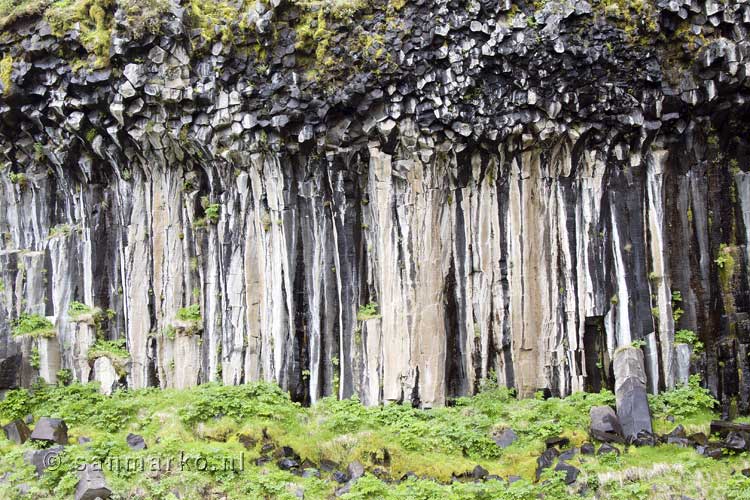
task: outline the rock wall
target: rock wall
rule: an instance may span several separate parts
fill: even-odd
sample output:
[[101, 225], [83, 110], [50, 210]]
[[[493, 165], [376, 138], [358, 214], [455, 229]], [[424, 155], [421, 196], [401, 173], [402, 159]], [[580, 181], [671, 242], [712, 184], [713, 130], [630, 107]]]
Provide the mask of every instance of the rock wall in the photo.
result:
[[[747, 160], [750, 3], [660, 0], [637, 11], [604, 3], [437, 1], [356, 5], [350, 21], [328, 6], [317, 10], [285, 1], [243, 7], [235, 20], [255, 28], [244, 38], [206, 41], [186, 5], [171, 3], [158, 32], [132, 38], [126, 13], [113, 11], [109, 63], [95, 66], [75, 31], [53, 34], [43, 17], [23, 17], [2, 33], [0, 52], [13, 61], [0, 104], [0, 234], [0, 355], [4, 387], [30, 384], [38, 376], [54, 382], [58, 366], [72, 370], [74, 379], [98, 379], [84, 355], [96, 338], [127, 341], [127, 387], [186, 387], [205, 382], [277, 381], [299, 401], [357, 395], [368, 404], [403, 400], [429, 408], [473, 392], [490, 376], [526, 396], [544, 388], [556, 395], [613, 386], [612, 357], [617, 347], [642, 344], [650, 392], [672, 387], [697, 371], [729, 411], [750, 409], [749, 358], [750, 164]], [[57, 328], [57, 338], [41, 341], [12, 337], [13, 323], [23, 312], [49, 316]], [[72, 300], [113, 312], [98, 332], [67, 317]], [[679, 329], [693, 330], [706, 347], [691, 357], [673, 339]], [[181, 309], [199, 304], [199, 325], [183, 322]], [[311, 44], [300, 43], [309, 22], [317, 30]], [[112, 365], [103, 362], [108, 390], [115, 384]], [[38, 369], [30, 365], [34, 348], [40, 351]]]

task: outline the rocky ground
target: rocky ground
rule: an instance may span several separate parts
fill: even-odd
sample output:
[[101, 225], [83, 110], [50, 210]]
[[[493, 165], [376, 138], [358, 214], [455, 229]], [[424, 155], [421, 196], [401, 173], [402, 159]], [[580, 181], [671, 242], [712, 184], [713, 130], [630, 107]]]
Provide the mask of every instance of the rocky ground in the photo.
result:
[[[4, 498], [136, 498], [397, 499], [565, 499], [570, 497], [633, 499], [750, 499], [750, 425], [716, 420], [715, 401], [694, 377], [689, 385], [653, 397], [619, 384], [617, 393], [577, 393], [564, 399], [546, 398], [542, 392], [530, 399], [516, 399], [512, 392], [490, 382], [475, 397], [458, 399], [444, 409], [422, 410], [399, 404], [367, 408], [357, 400], [324, 399], [307, 409], [292, 401], [278, 386], [263, 384], [224, 386], [209, 384], [191, 389], [117, 391], [110, 397], [101, 395], [96, 385], [44, 386], [9, 392], [0, 405], [6, 439], [0, 441], [0, 495]], [[632, 348], [625, 361], [639, 358]]]

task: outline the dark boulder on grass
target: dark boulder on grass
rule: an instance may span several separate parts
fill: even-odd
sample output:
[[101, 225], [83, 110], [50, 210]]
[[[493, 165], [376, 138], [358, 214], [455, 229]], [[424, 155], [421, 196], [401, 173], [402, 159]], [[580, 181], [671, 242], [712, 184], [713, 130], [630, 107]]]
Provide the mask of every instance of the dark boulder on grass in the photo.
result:
[[130, 433], [126, 438], [127, 443], [130, 449], [137, 451], [143, 450], [148, 448], [143, 437], [136, 434]]
[[277, 463], [278, 467], [283, 470], [287, 471], [292, 470], [299, 468], [299, 462], [292, 458], [281, 458]]
[[79, 482], [77, 483], [74, 500], [96, 500], [97, 498], [106, 499], [111, 496], [111, 491], [108, 487], [104, 476], [100, 468], [97, 465], [87, 464], [79, 474]]
[[603, 443], [598, 450], [596, 454], [599, 456], [610, 453], [615, 453], [616, 455], [620, 455], [620, 451], [618, 448], [611, 445], [607, 443]]
[[646, 384], [647, 379], [644, 366], [643, 353], [640, 349], [633, 347], [619, 348], [615, 353], [613, 367], [615, 382], [615, 389], [617, 413], [624, 437], [631, 440], [638, 439], [638, 434], [644, 431], [653, 435], [650, 410], [648, 404]]
[[734, 451], [741, 452], [747, 450], [750, 443], [750, 434], [740, 431], [735, 431], [728, 433], [724, 441], [724, 446], [728, 449]]
[[582, 444], [580, 450], [582, 455], [591, 455], [595, 454], [595, 448], [593, 444], [587, 442]]
[[511, 445], [518, 440], [518, 436], [513, 429], [508, 428], [502, 431], [493, 438], [497, 446], [504, 449]]
[[545, 445], [547, 449], [551, 448], [556, 447], [560, 448], [566, 446], [570, 443], [569, 439], [565, 437], [553, 437], [545, 440]]
[[332, 479], [338, 483], [343, 484], [349, 481], [349, 477], [347, 474], [340, 471], [334, 471], [332, 474]]
[[610, 406], [595, 406], [590, 409], [590, 424], [589, 433], [591, 438], [603, 442], [610, 442], [623, 443], [624, 441], [621, 425], [616, 413]]
[[565, 474], [564, 482], [569, 485], [575, 482], [580, 474], [580, 470], [573, 466], [565, 462], [559, 462], [555, 468], [555, 471], [560, 472], [564, 472]]
[[364, 466], [359, 461], [355, 461], [350, 463], [347, 469], [349, 477], [354, 480], [361, 478], [365, 472]]
[[472, 470], [471, 474], [471, 478], [477, 480], [481, 480], [485, 479], [488, 475], [489, 471], [484, 468], [480, 465], [476, 465], [474, 469]]
[[7, 439], [19, 445], [25, 443], [29, 439], [31, 432], [27, 425], [21, 419], [17, 419], [3, 426], [3, 431]]
[[43, 417], [40, 418], [31, 434], [30, 439], [36, 441], [42, 441], [64, 445], [68, 444], [68, 429], [66, 424], [63, 419]]
[[543, 471], [553, 465], [555, 460], [559, 454], [559, 451], [555, 447], [551, 448], [548, 448], [541, 456], [537, 458], [536, 478], [537, 482], [540, 478]]
[[744, 424], [736, 423], [724, 420], [720, 420], [718, 421], [712, 421], [710, 425], [710, 434], [712, 435], [717, 434], [721, 437], [725, 437], [731, 432], [745, 432], [750, 433], [750, 424]]
[[48, 467], [57, 467], [59, 464], [59, 455], [63, 453], [65, 447], [59, 445], [49, 448], [38, 450], [32, 450], [25, 453], [24, 459], [27, 463], [35, 467], [37, 476], [41, 476]]

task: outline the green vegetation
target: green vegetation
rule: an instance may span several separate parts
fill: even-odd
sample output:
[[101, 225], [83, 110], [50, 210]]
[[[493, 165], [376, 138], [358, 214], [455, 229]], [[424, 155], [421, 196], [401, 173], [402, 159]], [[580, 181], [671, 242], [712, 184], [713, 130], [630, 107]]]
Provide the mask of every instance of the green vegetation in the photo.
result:
[[378, 311], [379, 306], [376, 302], [371, 302], [367, 304], [360, 307], [357, 314], [357, 320], [360, 321], [367, 321], [367, 320], [380, 318], [381, 316]]
[[202, 318], [201, 314], [200, 305], [194, 304], [185, 308], [181, 308], [177, 313], [177, 319], [181, 321], [202, 322]]
[[692, 375], [689, 379], [689, 383], [678, 387], [674, 390], [656, 395], [649, 395], [649, 400], [650, 406], [655, 417], [671, 415], [677, 417], [704, 417], [709, 419], [713, 409], [718, 403], [711, 395], [708, 390], [700, 386], [700, 375]]
[[12, 335], [18, 337], [24, 336], [35, 337], [55, 337], [56, 333], [54, 325], [46, 318], [37, 314], [22, 314], [18, 319], [13, 322], [13, 326]]
[[29, 181], [27, 176], [23, 173], [9, 173], [9, 179], [11, 183], [18, 185], [21, 190], [26, 189], [29, 185]]
[[207, 221], [213, 224], [217, 223], [219, 218], [220, 208], [220, 204], [209, 204], [205, 210], [205, 217]]
[[3, 93], [8, 96], [12, 91], [12, 82], [11, 78], [12, 72], [13, 59], [10, 53], [6, 53], [0, 61], [0, 81], [3, 85]]
[[691, 330], [682, 329], [675, 332], [675, 336], [674, 339], [675, 343], [687, 344], [693, 347], [693, 353], [699, 353], [704, 350], [704, 344], [699, 340], [697, 335]]
[[126, 372], [125, 366], [130, 358], [130, 355], [126, 348], [126, 343], [125, 339], [107, 340], [97, 339], [93, 346], [90, 347], [87, 354], [89, 360], [94, 361], [99, 358], [104, 357], [108, 358], [112, 363], [119, 376], [124, 376]]
[[[574, 447], [588, 440], [586, 430], [590, 406], [615, 403], [612, 393], [589, 394], [578, 393], [564, 399], [516, 399], [512, 391], [498, 386], [491, 377], [477, 396], [457, 399], [454, 406], [423, 411], [399, 404], [368, 408], [355, 399], [340, 400], [326, 398], [310, 408], [302, 408], [275, 385], [260, 383], [235, 386], [208, 384], [184, 391], [148, 389], [115, 392], [110, 398], [100, 394], [95, 384], [38, 385], [31, 390], [11, 390], [0, 404], [1, 423], [29, 414], [65, 418], [73, 444], [80, 435], [93, 439], [88, 445], [67, 445], [62, 465], [38, 478], [22, 456], [33, 447], [0, 440], [0, 473], [9, 472], [8, 482], [0, 483], [0, 497], [16, 498], [15, 485], [27, 482], [35, 499], [70, 497], [77, 481], [77, 462], [103, 462], [108, 483], [117, 494], [126, 497], [140, 488], [140, 495], [150, 498], [243, 498], [292, 499], [297, 488], [303, 488], [306, 499], [329, 499], [340, 485], [314, 477], [305, 478], [280, 470], [274, 462], [255, 466], [263, 445], [290, 446], [303, 458], [319, 464], [324, 458], [340, 464], [343, 471], [352, 460], [360, 460], [370, 472], [378, 465], [396, 480], [409, 471], [420, 476], [389, 485], [369, 473], [353, 484], [345, 499], [538, 499], [568, 499], [579, 490], [566, 487], [557, 475], [547, 471], [540, 482], [533, 482], [537, 456], [545, 449], [544, 438], [566, 436]], [[736, 491], [749, 483], [731, 471], [747, 468], [748, 456], [735, 455], [719, 460], [704, 458], [691, 449], [662, 444], [655, 447], [621, 447], [622, 454], [574, 458], [569, 462], [582, 470], [579, 480], [590, 489], [581, 498], [669, 498], [673, 494], [704, 498], [737, 498]], [[714, 402], [693, 378], [689, 385], [651, 399], [657, 426], [687, 424], [690, 432], [707, 431]], [[206, 460], [209, 467], [172, 468], [154, 476], [147, 461], [145, 469], [109, 467], [105, 464], [154, 457], [181, 457], [181, 453]], [[472, 470], [478, 464], [503, 478], [515, 473], [523, 478], [510, 486], [501, 481], [450, 483], [451, 475]], [[501, 451], [491, 437], [505, 428], [513, 428], [519, 436], [516, 442]], [[149, 447], [145, 452], [130, 451], [124, 438], [131, 432], [143, 435]], [[678, 419], [674, 424], [664, 420], [668, 414]]]
[[732, 249], [727, 245], [722, 243], [715, 261], [719, 271], [719, 278], [723, 289], [726, 293], [729, 288], [731, 279], [734, 273], [735, 265], [735, 260], [732, 254]]

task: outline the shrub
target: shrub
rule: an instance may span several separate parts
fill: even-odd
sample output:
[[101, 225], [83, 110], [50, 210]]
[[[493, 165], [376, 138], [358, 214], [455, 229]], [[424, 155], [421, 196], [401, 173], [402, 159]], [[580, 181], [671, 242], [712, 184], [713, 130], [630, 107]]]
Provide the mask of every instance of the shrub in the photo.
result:
[[673, 390], [654, 395], [649, 395], [649, 402], [654, 413], [682, 417], [689, 417], [704, 412], [710, 412], [718, 403], [713, 397], [708, 390], [700, 386], [700, 375], [691, 375], [688, 384], [679, 386]]
[[37, 314], [22, 314], [13, 324], [13, 336], [47, 337], [52, 339], [56, 334], [54, 326], [47, 318]]
[[22, 418], [30, 413], [32, 404], [31, 397], [28, 391], [21, 389], [8, 391], [2, 401], [0, 401], [0, 419], [3, 421], [8, 421], [20, 418]]
[[92, 308], [80, 302], [74, 301], [70, 303], [68, 310], [68, 314], [71, 319], [75, 319], [82, 315], [92, 313]]
[[683, 329], [675, 332], [675, 336], [674, 339], [675, 343], [687, 344], [693, 347], [693, 351], [696, 353], [702, 352], [704, 349], [704, 344], [700, 341], [699, 341], [697, 336], [694, 332], [690, 330]]

